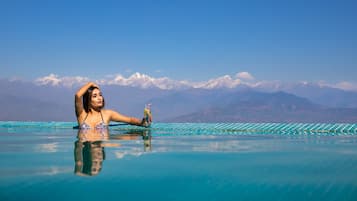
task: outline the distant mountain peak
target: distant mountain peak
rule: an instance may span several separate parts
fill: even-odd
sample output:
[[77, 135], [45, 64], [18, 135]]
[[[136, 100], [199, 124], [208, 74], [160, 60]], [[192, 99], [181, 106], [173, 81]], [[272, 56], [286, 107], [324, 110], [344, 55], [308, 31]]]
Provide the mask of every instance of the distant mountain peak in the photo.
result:
[[211, 79], [206, 82], [199, 83], [195, 85], [194, 84], [194, 88], [214, 89], [219, 88], [234, 88], [241, 84], [241, 80], [239, 79], [232, 79], [232, 77], [228, 75], [226, 75], [213, 79]]
[[75, 85], [79, 85], [85, 83], [89, 81], [89, 78], [85, 77], [78, 76], [70, 77], [59, 77], [58, 75], [51, 73], [50, 75], [36, 79], [35, 82], [35, 84], [39, 85], [43, 85], [60, 86], [71, 87]]

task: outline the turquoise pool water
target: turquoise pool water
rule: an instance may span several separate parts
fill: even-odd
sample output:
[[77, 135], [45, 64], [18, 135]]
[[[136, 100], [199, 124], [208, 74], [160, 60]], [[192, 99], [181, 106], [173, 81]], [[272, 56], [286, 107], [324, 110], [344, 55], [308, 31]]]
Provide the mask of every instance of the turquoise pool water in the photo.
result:
[[355, 124], [165, 124], [161, 123], [153, 124], [151, 130], [127, 126], [114, 126], [110, 128], [109, 135], [90, 141], [90, 137], [77, 136], [78, 130], [71, 129], [75, 123], [67, 122], [0, 122], [0, 165], [0, 200], [153, 200], [296, 200], [354, 200], [357, 196], [357, 133]]

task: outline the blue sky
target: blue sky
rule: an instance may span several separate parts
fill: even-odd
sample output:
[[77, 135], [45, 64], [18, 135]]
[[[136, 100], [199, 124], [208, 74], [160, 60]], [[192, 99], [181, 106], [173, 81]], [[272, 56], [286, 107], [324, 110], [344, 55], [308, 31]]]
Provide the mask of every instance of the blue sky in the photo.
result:
[[0, 1], [0, 78], [18, 77], [24, 79], [31, 80], [53, 73], [62, 76], [82, 76], [99, 79], [112, 74], [130, 75], [135, 72], [144, 73], [154, 77], [166, 76], [173, 79], [199, 81], [225, 75], [234, 75], [238, 72], [247, 71], [259, 80], [303, 81], [318, 81], [323, 80], [333, 82], [344, 81], [357, 82], [357, 25], [357, 1], [338, 0], [313, 1], [294, 0], [288, 1], [217, 1], [66, 1], [10, 1]]

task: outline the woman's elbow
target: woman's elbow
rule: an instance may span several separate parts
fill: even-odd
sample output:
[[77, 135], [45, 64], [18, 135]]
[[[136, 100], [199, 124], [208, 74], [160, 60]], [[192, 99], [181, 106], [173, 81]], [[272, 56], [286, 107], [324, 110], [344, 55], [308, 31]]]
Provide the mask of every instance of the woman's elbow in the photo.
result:
[[77, 93], [74, 95], [75, 101], [81, 101], [82, 96], [80, 94]]

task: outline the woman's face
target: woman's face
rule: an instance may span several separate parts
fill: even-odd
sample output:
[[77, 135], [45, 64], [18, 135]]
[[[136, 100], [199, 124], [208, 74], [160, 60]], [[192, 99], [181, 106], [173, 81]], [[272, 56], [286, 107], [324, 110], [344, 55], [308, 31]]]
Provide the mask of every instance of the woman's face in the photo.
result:
[[95, 89], [92, 91], [91, 100], [91, 107], [95, 109], [98, 108], [102, 108], [103, 106], [103, 97], [101, 91], [99, 89]]

